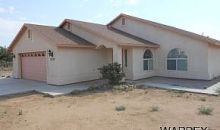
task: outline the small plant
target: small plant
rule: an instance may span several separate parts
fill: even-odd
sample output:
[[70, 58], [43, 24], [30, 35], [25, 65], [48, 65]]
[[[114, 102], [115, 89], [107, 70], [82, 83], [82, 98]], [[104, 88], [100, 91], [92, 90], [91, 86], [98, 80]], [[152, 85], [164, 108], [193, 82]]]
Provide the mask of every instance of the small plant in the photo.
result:
[[99, 70], [101, 74], [103, 79], [107, 79], [108, 80], [110, 84], [114, 85], [119, 84], [125, 75], [122, 71], [122, 69], [121, 64], [116, 63], [112, 63], [110, 64], [109, 64], [105, 66], [102, 66], [104, 67], [97, 69]]
[[174, 93], [183, 94], [187, 92], [180, 90], [174, 90]]
[[177, 97], [182, 97], [184, 95], [180, 94], [177, 94]]
[[198, 108], [199, 112], [199, 114], [206, 115], [211, 115], [213, 111], [213, 108], [209, 107], [200, 106], [202, 107]]
[[126, 107], [122, 105], [120, 106], [116, 106], [115, 110], [118, 111], [125, 111], [126, 109]]
[[136, 87], [136, 85], [132, 84], [123, 84], [121, 85], [117, 85], [113, 87], [114, 90], [123, 91], [127, 91], [125, 92], [130, 91], [131, 91], [135, 89]]
[[216, 91], [219, 95], [220, 93], [220, 88], [217, 88]]
[[23, 114], [22, 109], [20, 109], [18, 115], [22, 115]]
[[205, 97], [201, 97], [200, 100], [201, 101], [205, 102], [206, 100], [206, 98]]
[[112, 85], [107, 84], [104, 84], [100, 85], [93, 85], [88, 88], [89, 91], [102, 90], [112, 89]]
[[152, 112], [156, 112], [159, 111], [159, 107], [157, 106], [152, 106], [150, 111]]
[[44, 97], [53, 98], [55, 97], [49, 94], [45, 93], [43, 96]]

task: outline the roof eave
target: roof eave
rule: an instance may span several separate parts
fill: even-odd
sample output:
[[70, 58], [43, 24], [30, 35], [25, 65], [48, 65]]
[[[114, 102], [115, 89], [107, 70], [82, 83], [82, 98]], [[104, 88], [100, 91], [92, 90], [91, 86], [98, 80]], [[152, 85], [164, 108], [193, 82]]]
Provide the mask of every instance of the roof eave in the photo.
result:
[[94, 48], [97, 46], [89, 45], [80, 45], [66, 44], [56, 44], [57, 47], [64, 48], [68, 47], [69, 48]]
[[26, 24], [24, 24], [16, 35], [14, 39], [12, 41], [7, 49], [9, 52], [12, 52], [14, 47], [16, 43], [19, 38], [20, 35], [21, 37], [22, 33], [23, 32], [28, 28], [24, 25]]
[[154, 48], [159, 48], [161, 46], [159, 45], [153, 45], [139, 44], [136, 45], [132, 44], [119, 44], [119, 46], [123, 47], [127, 47], [125, 46], [130, 47], [141, 47]]
[[120, 14], [108, 23], [107, 26], [110, 26], [111, 25], [117, 20], [121, 17], [125, 15], [122, 13]]

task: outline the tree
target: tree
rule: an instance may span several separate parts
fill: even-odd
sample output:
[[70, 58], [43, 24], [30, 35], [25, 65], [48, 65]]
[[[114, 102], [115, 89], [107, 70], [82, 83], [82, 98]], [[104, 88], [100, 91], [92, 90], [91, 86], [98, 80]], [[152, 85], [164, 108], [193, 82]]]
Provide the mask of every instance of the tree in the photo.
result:
[[7, 51], [7, 48], [0, 46], [0, 62], [11, 62], [13, 57], [13, 54]]

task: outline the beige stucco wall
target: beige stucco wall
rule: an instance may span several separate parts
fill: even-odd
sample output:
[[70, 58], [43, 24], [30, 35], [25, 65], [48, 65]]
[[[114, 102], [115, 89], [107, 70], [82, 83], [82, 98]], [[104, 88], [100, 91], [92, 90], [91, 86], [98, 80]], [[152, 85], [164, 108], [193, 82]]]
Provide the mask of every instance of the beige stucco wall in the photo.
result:
[[[155, 64], [157, 63], [156, 60], [155, 49], [145, 48], [133, 48], [133, 60], [134, 58], [133, 63], [133, 78], [134, 80], [139, 79], [147, 78], [149, 77], [156, 76], [155, 72], [156, 68], [157, 65]], [[155, 69], [151, 70], [144, 70], [143, 67], [143, 56], [146, 49], [150, 49], [153, 55], [153, 68]]]
[[64, 24], [62, 28], [73, 33], [74, 34], [88, 41], [89, 41], [97, 46], [102, 45], [103, 45], [107, 48], [111, 48], [113, 51], [113, 62], [117, 62], [121, 64], [122, 64], [122, 48], [116, 45], [114, 42], [107, 40], [101, 36], [100, 36], [97, 34], [93, 34], [92, 32], [88, 32], [88, 31], [81, 28], [77, 26], [76, 26], [73, 24], [70, 25], [70, 29], [68, 29], [67, 24]]
[[[128, 47], [124, 47], [123, 50], [123, 59], [122, 57], [123, 63], [123, 70], [125, 74], [125, 78], [128, 79], [133, 79], [133, 49]], [[125, 65], [125, 50], [127, 50], [127, 68]]]
[[[19, 53], [32, 52], [41, 51], [45, 51], [50, 50], [49, 49], [53, 51], [55, 56], [56, 56], [56, 51], [57, 51], [56, 47], [52, 46], [48, 41], [48, 39], [44, 38], [45, 37], [40, 34], [36, 33], [35, 31], [31, 31], [32, 33], [32, 39], [28, 39], [27, 36], [27, 31], [25, 31], [21, 38], [19, 40], [16, 45], [12, 50], [15, 55], [15, 57], [13, 60], [13, 77], [16, 78], [21, 78], [21, 65]], [[47, 83], [51, 84], [56, 81], [56, 73], [57, 75], [56, 68], [56, 62], [54, 61], [50, 61], [46, 54], [47, 61], [46, 59], [47, 73]]]
[[[134, 48], [133, 51], [134, 58], [133, 63], [133, 68], [134, 79], [144, 78], [152, 75], [153, 76], [158, 76], [173, 77], [180, 78], [199, 79], [203, 79], [208, 80], [211, 78], [208, 71], [208, 44], [201, 41], [192, 39], [188, 37], [172, 32], [156, 27], [145, 24], [134, 20], [126, 19], [126, 25], [121, 25], [121, 21], [120, 19], [114, 23], [113, 26], [114, 27], [142, 38], [159, 44], [160, 48], [156, 49], [154, 52], [154, 72], [143, 72], [143, 68], [142, 66], [143, 64], [141, 58], [143, 57], [144, 49], [145, 48]], [[186, 71], [175, 71], [167, 70], [167, 56], [170, 50], [175, 48], [180, 48], [185, 51], [188, 57], [188, 70]]]
[[92, 80], [100, 78], [100, 75], [98, 70], [97, 69], [107, 64], [112, 62], [112, 50], [110, 49], [93, 49], [73, 48], [69, 49], [67, 48], [59, 48], [58, 51], [56, 58], [57, 63], [58, 63], [57, 67], [58, 73], [57, 81], [57, 85], [69, 84], [71, 83], [85, 81]]
[[208, 54], [209, 58], [209, 67], [208, 65], [209, 69], [209, 73], [211, 78], [214, 78], [220, 76], [220, 47], [218, 47], [210, 45], [209, 48], [209, 54], [208, 52], [209, 56]]

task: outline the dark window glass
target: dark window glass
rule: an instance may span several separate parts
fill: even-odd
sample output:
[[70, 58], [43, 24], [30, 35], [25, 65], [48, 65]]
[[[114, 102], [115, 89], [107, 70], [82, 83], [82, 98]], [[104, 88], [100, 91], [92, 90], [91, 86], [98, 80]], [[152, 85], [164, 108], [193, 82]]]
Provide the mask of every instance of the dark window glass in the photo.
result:
[[152, 58], [153, 56], [152, 57], [152, 52], [150, 50], [146, 50], [144, 54], [144, 58], [143, 56], [144, 59]]
[[71, 27], [70, 23], [67, 23], [67, 28], [69, 31]]
[[167, 69], [170, 70], [176, 70], [176, 60], [167, 60]]
[[125, 67], [127, 67], [127, 50], [125, 50]]
[[28, 30], [28, 38], [31, 39], [31, 30]]
[[148, 60], [144, 60], [143, 64], [144, 70], [148, 70]]
[[122, 18], [122, 25], [125, 25], [125, 18]]
[[187, 60], [185, 59], [178, 59], [177, 62], [177, 70], [184, 71], [188, 70], [187, 69]]

